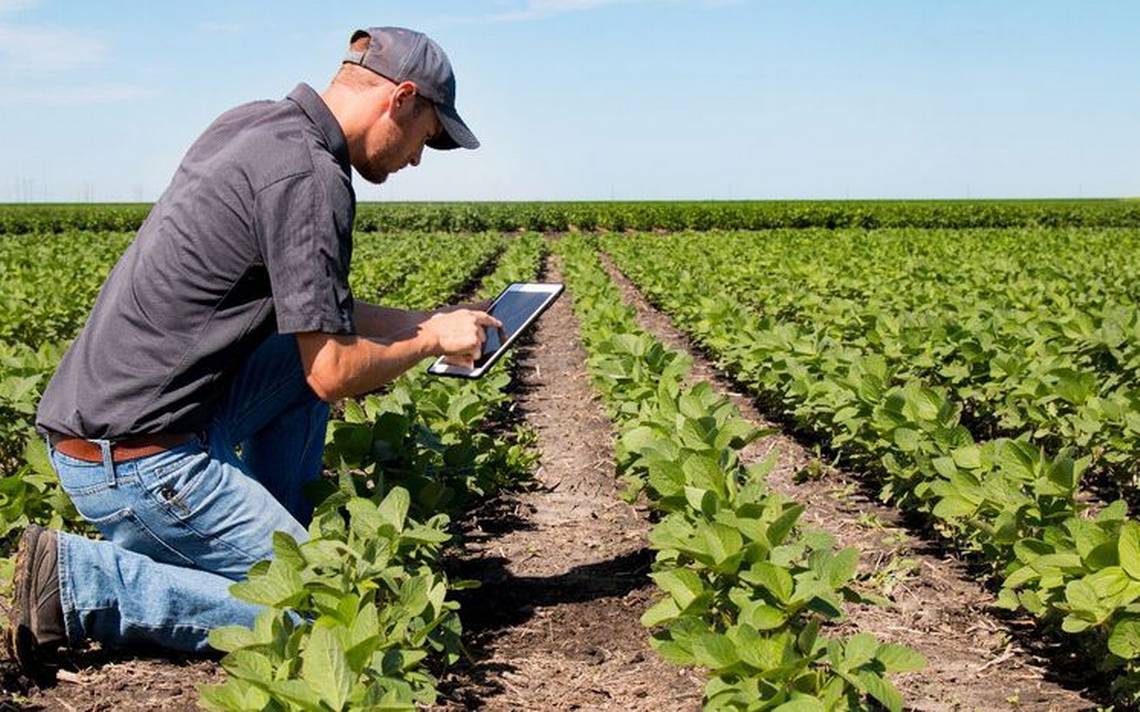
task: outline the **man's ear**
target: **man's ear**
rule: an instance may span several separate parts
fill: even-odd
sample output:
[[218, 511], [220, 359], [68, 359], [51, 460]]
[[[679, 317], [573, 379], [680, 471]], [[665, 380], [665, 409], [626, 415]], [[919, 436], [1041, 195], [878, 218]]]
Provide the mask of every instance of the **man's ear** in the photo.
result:
[[415, 84], [409, 81], [405, 81], [396, 86], [391, 95], [391, 109], [393, 114], [402, 118], [407, 118], [412, 115], [418, 90]]

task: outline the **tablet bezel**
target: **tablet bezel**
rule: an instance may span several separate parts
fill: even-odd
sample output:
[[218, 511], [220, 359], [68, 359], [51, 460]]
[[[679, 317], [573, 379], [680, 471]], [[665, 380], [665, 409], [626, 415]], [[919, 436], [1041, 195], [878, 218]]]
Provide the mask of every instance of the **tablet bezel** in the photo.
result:
[[518, 338], [523, 333], [529, 328], [538, 317], [542, 315], [564, 290], [564, 285], [560, 283], [530, 282], [514, 282], [507, 286], [495, 299], [486, 311], [492, 314], [496, 305], [513, 291], [522, 292], [541, 292], [546, 294], [542, 304], [533, 312], [527, 318], [515, 333], [506, 339], [480, 368], [468, 368], [447, 363], [444, 355], [438, 358], [426, 369], [429, 374], [439, 376], [447, 376], [471, 379], [478, 379], [487, 373]]

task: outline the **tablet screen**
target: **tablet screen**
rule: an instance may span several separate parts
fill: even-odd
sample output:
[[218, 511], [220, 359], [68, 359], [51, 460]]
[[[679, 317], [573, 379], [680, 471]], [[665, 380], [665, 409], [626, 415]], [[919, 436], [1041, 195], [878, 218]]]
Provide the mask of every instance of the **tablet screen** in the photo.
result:
[[485, 328], [485, 339], [481, 353], [472, 368], [448, 363], [446, 356], [441, 356], [428, 367], [428, 374], [469, 378], [479, 378], [492, 366], [519, 334], [535, 321], [538, 317], [563, 292], [563, 285], [551, 283], [513, 283], [498, 296], [487, 312], [503, 324], [502, 328]]
[[481, 368], [500, 347], [525, 325], [527, 319], [536, 312], [550, 296], [549, 290], [528, 290], [524, 288], [507, 291], [494, 305], [489, 313], [503, 323], [502, 334], [498, 328], [486, 328], [486, 338], [480, 358], [475, 361], [475, 369]]

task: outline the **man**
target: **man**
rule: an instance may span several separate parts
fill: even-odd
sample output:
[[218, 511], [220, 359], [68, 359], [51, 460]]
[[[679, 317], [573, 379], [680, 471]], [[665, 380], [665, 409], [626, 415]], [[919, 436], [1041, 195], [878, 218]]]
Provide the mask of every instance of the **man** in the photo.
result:
[[419, 165], [423, 147], [476, 149], [478, 142], [455, 110], [455, 77], [443, 49], [423, 34], [397, 27], [354, 32], [342, 67], [323, 94], [302, 83], [282, 101], [250, 103], [225, 113], [191, 146], [170, 184], [109, 276], [86, 324], [54, 374], [37, 412], [37, 426], [48, 440], [53, 465], [78, 510], [104, 537], [103, 542], [29, 526], [18, 547], [9, 644], [20, 666], [34, 675], [59, 647], [92, 639], [114, 647], [144, 642], [181, 650], [205, 650], [208, 630], [223, 624], [251, 624], [258, 610], [229, 596], [228, 587], [258, 561], [272, 557], [272, 532], [281, 530], [303, 541], [312, 510], [301, 489], [319, 475], [330, 401], [377, 389], [425, 357], [439, 354], [469, 365], [479, 353], [486, 327], [500, 324], [482, 311], [459, 308], [430, 313], [405, 312], [354, 300], [347, 283], [355, 205], [350, 166], [376, 184], [407, 165]]

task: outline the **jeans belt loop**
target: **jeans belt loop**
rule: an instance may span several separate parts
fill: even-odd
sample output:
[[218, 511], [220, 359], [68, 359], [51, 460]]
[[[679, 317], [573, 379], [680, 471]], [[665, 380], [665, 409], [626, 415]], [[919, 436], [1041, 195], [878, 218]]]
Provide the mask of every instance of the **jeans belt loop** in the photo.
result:
[[113, 488], [117, 486], [116, 476], [111, 447], [112, 445], [111, 441], [106, 439], [97, 439], [89, 441], [99, 445], [101, 449], [106, 476], [106, 482], [108, 486]]

